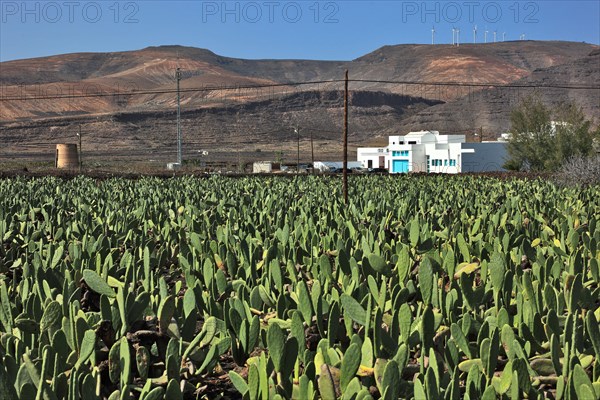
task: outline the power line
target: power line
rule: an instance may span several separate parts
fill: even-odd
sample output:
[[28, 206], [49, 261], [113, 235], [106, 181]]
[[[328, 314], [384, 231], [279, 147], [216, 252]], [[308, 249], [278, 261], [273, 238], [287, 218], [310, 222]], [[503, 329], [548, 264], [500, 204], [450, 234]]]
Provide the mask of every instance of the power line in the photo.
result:
[[[600, 85], [548, 84], [544, 85], [491, 82], [478, 83], [472, 82], [450, 82], [428, 81], [386, 80], [364, 79], [350, 79], [349, 83], [366, 83], [400, 85], [410, 85], [460, 87], [501, 88], [524, 89], [557, 89], [580, 90], [600, 90]], [[0, 95], [0, 102], [9, 101], [47, 100], [89, 98], [129, 96], [165, 94], [172, 94], [177, 93], [177, 89], [162, 89], [158, 90], [134, 90], [127, 92], [118, 91], [114, 92], [105, 92], [78, 94], [44, 96], [19, 96], [5, 97]], [[217, 86], [194, 88], [180, 89], [180, 93], [208, 92], [221, 91], [246, 90], [302, 86], [307, 85], [313, 85], [339, 83], [343, 83], [343, 80], [320, 80], [316, 81], [295, 82], [268, 84], [232, 86]], [[271, 93], [274, 95], [280, 95], [286, 93]]]
[[[104, 92], [94, 93], [46, 96], [10, 97], [6, 97], [0, 96], [0, 101], [17, 101], [40, 100], [63, 99], [89, 98], [98, 97], [127, 96], [161, 94], [172, 94], [177, 93], [177, 89], [162, 89], [158, 90], [145, 90], [124, 92], [120, 91], [114, 92]], [[296, 82], [269, 84], [233, 86], [217, 86], [194, 88], [180, 89], [180, 93], [193, 92], [203, 92], [256, 89], [309, 85], [313, 85], [331, 83], [340, 83], [344, 80], [322, 80], [320, 81], [314, 81]]]
[[373, 83], [388, 84], [422, 85], [433, 86], [452, 86], [475, 87], [513, 88], [517, 88], [558, 89], [592, 90], [600, 90], [600, 85], [595, 86], [581, 85], [554, 84], [548, 85], [520, 84], [510, 83], [512, 84], [494, 83], [481, 83], [459, 82], [426, 82], [404, 81], [378, 80], [356, 79], [350, 81], [352, 82]]

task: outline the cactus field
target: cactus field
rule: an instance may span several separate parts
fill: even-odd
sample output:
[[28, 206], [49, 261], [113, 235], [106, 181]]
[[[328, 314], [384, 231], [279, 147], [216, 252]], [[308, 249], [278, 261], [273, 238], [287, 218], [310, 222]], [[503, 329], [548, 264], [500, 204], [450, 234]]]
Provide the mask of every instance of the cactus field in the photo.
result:
[[408, 176], [350, 176], [349, 205], [343, 204], [339, 176], [250, 177], [94, 178], [16, 177], [0, 179], [0, 400], [100, 399], [242, 399], [355, 400], [378, 399], [600, 399], [600, 187], [558, 187], [546, 180], [465, 176]]

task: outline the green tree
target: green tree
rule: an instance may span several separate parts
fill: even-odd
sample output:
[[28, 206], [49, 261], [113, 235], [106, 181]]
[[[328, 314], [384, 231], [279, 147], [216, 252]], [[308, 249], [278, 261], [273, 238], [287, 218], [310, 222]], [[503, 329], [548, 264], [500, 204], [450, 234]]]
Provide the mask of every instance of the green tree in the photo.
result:
[[600, 140], [600, 129], [592, 130], [592, 125], [578, 105], [569, 102], [560, 104], [554, 108], [547, 107], [537, 95], [531, 95], [524, 99], [519, 106], [511, 112], [511, 137], [508, 144], [508, 152], [509, 158], [505, 164], [505, 168], [513, 170], [555, 171], [568, 160], [577, 156], [588, 157], [594, 153], [594, 142]]

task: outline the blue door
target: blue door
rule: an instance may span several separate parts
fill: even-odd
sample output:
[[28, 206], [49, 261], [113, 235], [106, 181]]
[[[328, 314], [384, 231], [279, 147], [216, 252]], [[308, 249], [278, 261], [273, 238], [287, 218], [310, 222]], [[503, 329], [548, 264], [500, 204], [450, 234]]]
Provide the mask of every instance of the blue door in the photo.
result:
[[392, 172], [395, 173], [408, 173], [409, 169], [408, 160], [393, 160], [393, 165]]

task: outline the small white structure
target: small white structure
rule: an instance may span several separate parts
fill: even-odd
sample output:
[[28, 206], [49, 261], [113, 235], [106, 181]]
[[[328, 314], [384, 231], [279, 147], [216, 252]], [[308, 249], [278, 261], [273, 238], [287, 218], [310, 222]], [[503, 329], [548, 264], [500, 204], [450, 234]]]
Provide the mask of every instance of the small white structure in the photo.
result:
[[[390, 136], [388, 146], [384, 148], [357, 148], [357, 160], [361, 162], [364, 168], [385, 168], [391, 173], [425, 172], [430, 173], [451, 173], [493, 171], [502, 170], [502, 165], [506, 154], [505, 143], [497, 142], [473, 143], [465, 143], [465, 135], [440, 135], [438, 131], [421, 131], [417, 132], [411, 132], [403, 136]], [[465, 160], [468, 161], [469, 168], [464, 170]]]
[[[334, 171], [332, 170], [343, 168], [343, 162], [316, 161], [314, 164], [314, 170], [322, 173], [327, 172]], [[359, 160], [355, 162], [349, 161], [347, 165], [347, 169], [355, 169], [363, 167], [363, 163]]]
[[274, 171], [279, 171], [281, 168], [280, 163], [277, 163], [269, 161], [260, 161], [258, 162], [254, 162], [253, 165], [253, 173], [271, 173]]

